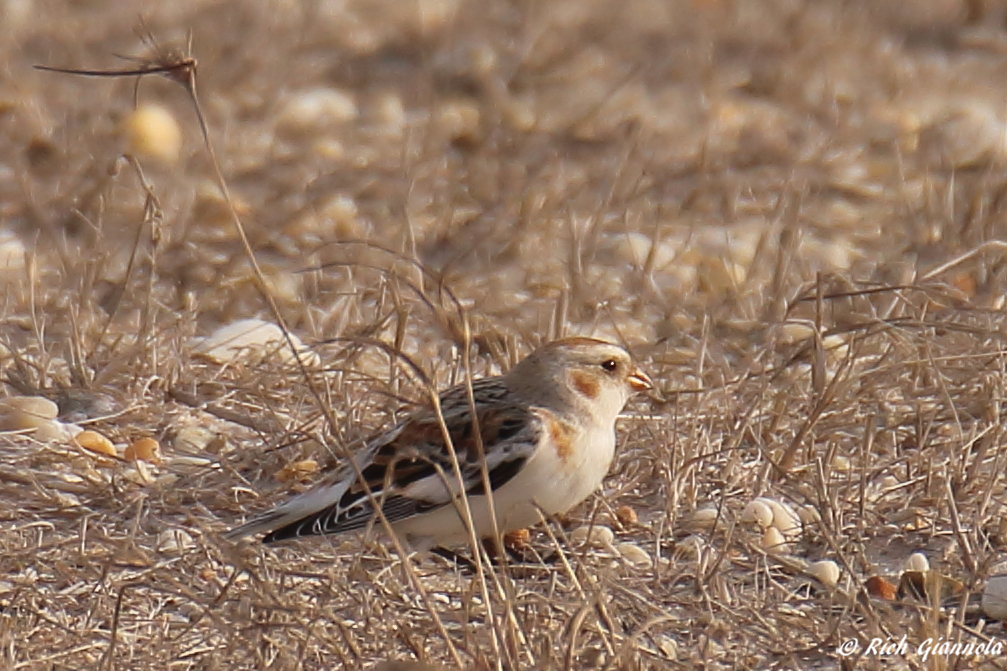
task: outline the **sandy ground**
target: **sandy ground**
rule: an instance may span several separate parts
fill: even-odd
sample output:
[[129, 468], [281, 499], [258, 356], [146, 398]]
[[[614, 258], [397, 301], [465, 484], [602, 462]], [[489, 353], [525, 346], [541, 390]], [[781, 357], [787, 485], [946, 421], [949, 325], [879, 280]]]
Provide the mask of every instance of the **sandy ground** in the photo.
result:
[[[1007, 651], [923, 657], [917, 646], [928, 638], [976, 644], [1006, 637], [977, 604], [1006, 552], [1003, 399], [1007, 126], [1005, 5], [988, 1], [556, 0], [547, 3], [434, 0], [180, 2], [2, 0], [0, 21], [0, 395], [49, 397], [56, 418], [32, 434], [5, 399], [0, 432], [0, 667], [12, 669], [370, 669], [389, 660], [412, 660], [449, 669], [1005, 668]], [[632, 403], [619, 427], [620, 452], [601, 495], [531, 536], [531, 549], [564, 561], [464, 574], [438, 557], [404, 563], [379, 536], [312, 539], [277, 547], [226, 543], [218, 533], [298, 489], [427, 392], [379, 343], [412, 358], [438, 388], [462, 379], [467, 323], [476, 375], [500, 372], [541, 342], [566, 334], [589, 334], [625, 343], [658, 382], [659, 395]], [[278, 317], [307, 345], [304, 370], [278, 345], [239, 359], [197, 340], [238, 319]], [[220, 168], [259, 270], [253, 266], [223, 196], [182, 75], [188, 54], [195, 59], [198, 100]], [[37, 64], [104, 71], [170, 65], [169, 76], [95, 78], [35, 70]], [[131, 462], [124, 449], [145, 436], [159, 442], [158, 463]], [[71, 424], [110, 438], [114, 455], [82, 449]], [[907, 654], [864, 654], [870, 639], [897, 640], [907, 636]], [[582, 543], [586, 523], [610, 528], [614, 538]], [[777, 504], [777, 519], [760, 521], [760, 496]]]

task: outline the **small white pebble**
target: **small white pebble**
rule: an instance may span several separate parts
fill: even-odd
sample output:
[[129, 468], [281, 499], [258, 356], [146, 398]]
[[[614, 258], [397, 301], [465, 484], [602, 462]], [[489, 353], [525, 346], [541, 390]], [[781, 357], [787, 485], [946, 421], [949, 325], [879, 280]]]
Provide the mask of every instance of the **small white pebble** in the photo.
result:
[[815, 330], [813, 323], [801, 321], [790, 321], [777, 325], [773, 330], [781, 344], [792, 344], [797, 342], [801, 342], [814, 336]]
[[355, 98], [351, 93], [332, 88], [313, 88], [293, 93], [285, 100], [279, 113], [277, 124], [279, 129], [295, 133], [308, 133], [324, 129], [329, 126], [344, 124], [355, 120], [360, 114]]
[[756, 524], [763, 530], [771, 526], [773, 522], [774, 516], [773, 510], [767, 503], [765, 499], [757, 498], [749, 503], [745, 508], [741, 517], [742, 522]]
[[773, 519], [772, 526], [778, 529], [782, 534], [788, 538], [793, 538], [800, 535], [802, 527], [799, 515], [787, 504], [775, 499], [765, 499], [766, 503], [769, 505], [773, 512]]
[[38, 572], [35, 568], [27, 567], [19, 575], [10, 576], [15, 583], [21, 586], [30, 586], [35, 584], [38, 579]]
[[925, 554], [921, 552], [914, 552], [906, 559], [905, 566], [905, 570], [910, 571], [925, 572], [930, 570], [929, 560]]
[[[182, 426], [177, 428], [172, 442], [172, 446], [175, 451], [184, 452], [200, 452], [211, 449], [211, 447], [219, 438], [217, 433], [205, 427], [194, 424]], [[207, 464], [211, 462], [206, 460]]]
[[1007, 620], [1007, 574], [999, 574], [990, 577], [987, 581], [982, 594], [981, 603], [981, 607], [984, 613], [991, 618], [1000, 621]]
[[798, 507], [796, 511], [803, 525], [808, 526], [813, 526], [821, 521], [821, 515], [818, 509], [812, 504], [805, 504]]
[[586, 525], [573, 530], [570, 534], [570, 541], [576, 545], [589, 545], [597, 547], [607, 547], [611, 546], [614, 540], [614, 533], [609, 527], [600, 525]]
[[[286, 362], [293, 362], [293, 356], [280, 327], [273, 323], [253, 318], [232, 322], [220, 327], [207, 337], [193, 340], [193, 351], [217, 363], [225, 364], [246, 358], [256, 359], [264, 356], [275, 356]], [[297, 336], [291, 332], [291, 341], [298, 350], [302, 360], [307, 365], [316, 366], [319, 360], [317, 354], [305, 348]]]
[[784, 537], [783, 533], [775, 526], [771, 526], [765, 530], [762, 539], [762, 548], [768, 552], [784, 554], [790, 552], [790, 546]]
[[840, 570], [838, 565], [833, 560], [823, 560], [812, 563], [806, 569], [819, 580], [823, 584], [830, 587], [834, 587], [838, 582], [840, 575]]
[[33, 428], [46, 421], [54, 419], [58, 416], [59, 410], [57, 404], [47, 398], [36, 396], [19, 396], [0, 399], [0, 430], [13, 430]]
[[39, 424], [36, 431], [32, 435], [33, 439], [43, 442], [68, 442], [72, 439], [83, 430], [75, 425], [66, 424], [57, 420], [48, 420]]
[[632, 567], [638, 570], [646, 570], [652, 568], [653, 564], [653, 559], [647, 552], [635, 544], [629, 543], [620, 543], [614, 546], [617, 553]]
[[719, 510], [715, 507], [703, 507], [691, 512], [683, 521], [683, 525], [686, 529], [694, 531], [708, 530], [713, 528], [719, 516]]

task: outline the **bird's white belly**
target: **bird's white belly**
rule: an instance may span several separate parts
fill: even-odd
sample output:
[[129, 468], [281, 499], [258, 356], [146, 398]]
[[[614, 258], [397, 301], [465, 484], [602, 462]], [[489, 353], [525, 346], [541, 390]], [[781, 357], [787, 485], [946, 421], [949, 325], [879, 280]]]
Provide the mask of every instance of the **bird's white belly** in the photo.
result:
[[[539, 508], [548, 514], [565, 512], [585, 499], [596, 490], [609, 470], [614, 454], [615, 436], [613, 432], [587, 432], [595, 438], [587, 444], [582, 433], [575, 442], [576, 448], [564, 458], [549, 446], [543, 446], [532, 456], [518, 474], [495, 492], [493, 498], [498, 530], [503, 533], [536, 524], [540, 521]], [[394, 525], [396, 532], [403, 535], [417, 550], [436, 545], [453, 545], [467, 542], [468, 535], [458, 508], [454, 505], [447, 505], [431, 512], [402, 520]], [[493, 525], [486, 496], [472, 496], [468, 498], [477, 537], [493, 536]]]

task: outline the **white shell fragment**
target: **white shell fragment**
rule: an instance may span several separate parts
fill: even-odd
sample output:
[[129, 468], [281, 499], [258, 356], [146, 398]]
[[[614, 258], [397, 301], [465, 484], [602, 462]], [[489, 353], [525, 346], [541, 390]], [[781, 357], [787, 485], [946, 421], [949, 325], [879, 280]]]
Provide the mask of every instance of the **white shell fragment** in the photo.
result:
[[821, 522], [821, 515], [818, 509], [813, 504], [807, 504], [798, 506], [797, 513], [801, 521], [804, 526], [812, 526], [820, 522]]
[[829, 587], [833, 587], [837, 585], [840, 575], [840, 570], [838, 565], [833, 560], [823, 560], [814, 562], [807, 567], [808, 572], [815, 576], [821, 583]]
[[905, 570], [910, 571], [925, 572], [930, 570], [929, 560], [925, 554], [921, 552], [913, 552], [907, 559], [905, 563]]
[[646, 570], [652, 568], [653, 564], [653, 559], [647, 552], [638, 546], [632, 543], [620, 543], [614, 546], [616, 551], [632, 568], [639, 570]]
[[984, 588], [981, 600], [981, 607], [984, 613], [990, 618], [1003, 621], [1007, 619], [1007, 574], [997, 574], [988, 579]]
[[20, 396], [0, 399], [0, 431], [10, 431], [39, 428], [43, 425], [50, 424], [57, 416], [59, 411], [57, 404], [47, 398], [35, 396]]
[[[264, 357], [271, 356], [279, 357], [283, 362], [292, 362], [294, 357], [280, 327], [275, 324], [258, 319], [252, 318], [233, 322], [219, 328], [206, 338], [198, 339], [194, 342], [194, 352], [217, 363], [225, 364], [244, 359], [260, 360]], [[291, 340], [298, 351], [303, 362], [307, 365], [316, 366], [319, 361], [317, 354], [307, 349], [296, 335], [291, 333]]]
[[689, 531], [703, 531], [713, 529], [718, 519], [719, 512], [716, 507], [704, 507], [696, 509], [683, 520], [683, 527]]
[[787, 554], [790, 550], [790, 545], [786, 540], [782, 532], [776, 526], [771, 526], [765, 530], [761, 541], [762, 548], [768, 552], [774, 553]]
[[752, 501], [747, 505], [742, 513], [741, 520], [746, 523], [756, 524], [763, 530], [771, 526], [774, 519], [773, 509], [767, 504], [765, 499], [760, 498]]
[[614, 533], [609, 527], [601, 525], [596, 525], [592, 526], [587, 525], [574, 529], [570, 534], [570, 540], [573, 545], [588, 545], [596, 547], [610, 547], [614, 540]]
[[792, 507], [785, 503], [775, 499], [766, 498], [762, 499], [772, 509], [773, 515], [772, 526], [779, 530], [786, 538], [793, 538], [800, 535], [802, 528], [801, 518]]

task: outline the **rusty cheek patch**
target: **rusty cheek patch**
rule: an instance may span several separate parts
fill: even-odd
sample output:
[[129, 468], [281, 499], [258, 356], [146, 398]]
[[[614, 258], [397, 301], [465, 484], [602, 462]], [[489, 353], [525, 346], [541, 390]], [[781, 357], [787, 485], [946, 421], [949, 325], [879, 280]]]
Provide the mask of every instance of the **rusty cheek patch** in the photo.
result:
[[571, 375], [574, 388], [582, 395], [589, 399], [593, 400], [598, 397], [599, 389], [599, 383], [596, 378], [588, 374], [581, 372], [573, 372]]
[[548, 430], [550, 439], [557, 454], [561, 461], [566, 462], [573, 456], [574, 450], [572, 436], [570, 430], [560, 422], [553, 418], [549, 418], [548, 423]]

